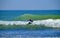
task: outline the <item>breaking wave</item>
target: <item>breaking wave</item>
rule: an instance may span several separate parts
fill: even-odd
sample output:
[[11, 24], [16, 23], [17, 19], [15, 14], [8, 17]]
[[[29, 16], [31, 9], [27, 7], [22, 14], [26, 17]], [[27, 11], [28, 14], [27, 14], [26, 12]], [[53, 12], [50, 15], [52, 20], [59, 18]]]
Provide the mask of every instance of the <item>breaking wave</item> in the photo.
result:
[[[44, 20], [39, 20], [33, 21], [32, 25], [44, 25], [50, 27], [60, 27], [60, 19], [48, 19]], [[13, 24], [18, 25], [26, 25], [30, 22], [28, 21], [0, 21], [0, 24], [5, 25], [15, 25]]]

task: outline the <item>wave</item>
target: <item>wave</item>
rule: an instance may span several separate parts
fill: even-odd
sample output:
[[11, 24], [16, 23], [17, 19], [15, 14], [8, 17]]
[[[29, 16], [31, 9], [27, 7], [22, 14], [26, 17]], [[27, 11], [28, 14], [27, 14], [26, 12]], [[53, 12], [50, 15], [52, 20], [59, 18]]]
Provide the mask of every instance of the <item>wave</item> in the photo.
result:
[[[48, 19], [44, 20], [39, 20], [33, 21], [31, 25], [44, 25], [50, 27], [60, 27], [60, 19]], [[30, 22], [28, 21], [0, 21], [0, 24], [5, 25], [15, 25], [13, 24], [18, 25], [26, 25]]]

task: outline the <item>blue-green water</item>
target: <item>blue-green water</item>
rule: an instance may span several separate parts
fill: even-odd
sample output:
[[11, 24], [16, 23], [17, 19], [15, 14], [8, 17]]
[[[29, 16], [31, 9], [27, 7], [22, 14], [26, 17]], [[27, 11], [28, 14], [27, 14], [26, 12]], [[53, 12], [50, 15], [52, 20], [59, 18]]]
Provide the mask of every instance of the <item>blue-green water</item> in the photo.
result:
[[[54, 29], [45, 29], [33, 30], [29, 30], [23, 29], [25, 30], [18, 29], [20, 30], [15, 29], [11, 30], [13, 29], [9, 30], [0, 30], [0, 38], [21, 38], [19, 37], [24, 38], [30, 38], [35, 37], [33, 38], [42, 37], [60, 37], [60, 30]], [[16, 17], [24, 14], [31, 14], [44, 15], [50, 15], [48, 14], [56, 15], [60, 15], [60, 10], [7, 10], [9, 11], [5, 10], [0, 10], [0, 20], [11, 20]]]
[[60, 10], [0, 10], [0, 20], [11, 20], [16, 17], [24, 14], [31, 14], [44, 15], [50, 15], [48, 14], [56, 15], [60, 15]]
[[11, 38], [15, 37], [15, 38], [19, 37], [17, 38], [24, 37], [22, 38], [31, 37], [29, 38], [33, 37], [37, 37], [35, 38], [40, 37], [60, 37], [60, 30], [54, 29], [46, 29], [34, 30], [25, 30], [27, 29], [23, 30], [18, 30], [14, 29], [16, 30], [12, 29], [14, 30], [0, 30], [0, 38], [4, 37], [9, 38], [13, 37]]

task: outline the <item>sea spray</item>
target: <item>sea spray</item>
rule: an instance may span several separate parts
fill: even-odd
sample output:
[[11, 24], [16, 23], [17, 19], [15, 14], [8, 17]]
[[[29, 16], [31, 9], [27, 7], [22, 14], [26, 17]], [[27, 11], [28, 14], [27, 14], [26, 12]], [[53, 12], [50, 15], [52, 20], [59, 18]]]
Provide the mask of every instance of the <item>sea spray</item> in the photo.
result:
[[[45, 20], [40, 20], [32, 21], [34, 22], [30, 25], [43, 25], [49, 27], [60, 27], [60, 19], [47, 19]], [[5, 25], [15, 25], [13, 24], [18, 25], [26, 25], [30, 22], [28, 21], [0, 21], [0, 24]]]
[[35, 21], [31, 24], [36, 25], [44, 25], [50, 27], [60, 27], [60, 19], [54, 19], [56, 20], [52, 19], [48, 19], [44, 20], [41, 20]]

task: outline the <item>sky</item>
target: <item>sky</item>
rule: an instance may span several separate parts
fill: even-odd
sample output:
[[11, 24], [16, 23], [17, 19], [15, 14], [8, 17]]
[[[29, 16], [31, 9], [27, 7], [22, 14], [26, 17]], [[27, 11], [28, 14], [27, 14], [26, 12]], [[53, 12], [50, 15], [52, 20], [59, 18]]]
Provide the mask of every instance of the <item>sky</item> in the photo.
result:
[[60, 10], [60, 0], [0, 0], [0, 10]]

